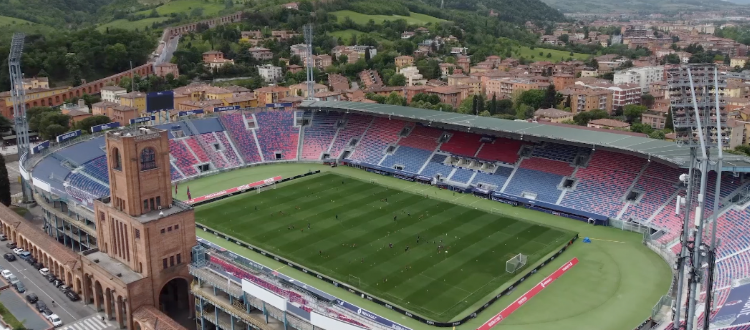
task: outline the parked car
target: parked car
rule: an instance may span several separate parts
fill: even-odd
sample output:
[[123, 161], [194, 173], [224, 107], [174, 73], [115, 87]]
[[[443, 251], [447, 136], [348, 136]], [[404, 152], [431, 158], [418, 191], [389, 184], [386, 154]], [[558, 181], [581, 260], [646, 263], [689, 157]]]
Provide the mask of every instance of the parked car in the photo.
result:
[[35, 305], [36, 309], [40, 312], [43, 312], [44, 309], [47, 309], [47, 307], [45, 303], [42, 301], [40, 300], [35, 303]]
[[69, 290], [65, 292], [65, 295], [72, 301], [76, 301], [80, 300], [80, 296], [75, 292], [71, 290]]
[[20, 248], [14, 248], [13, 251], [14, 254], [18, 255], [22, 252], [24, 252], [24, 250]]
[[5, 280], [9, 279], [9, 277], [13, 275], [12, 272], [6, 269], [0, 272], [0, 276], [2, 276]]
[[31, 304], [33, 304], [37, 302], [39, 300], [37, 295], [33, 293], [30, 293], [25, 296], [25, 297], [27, 301]]
[[16, 256], [11, 253], [8, 253], [4, 254], [4, 259], [10, 262], [11, 262], [16, 260]]
[[7, 236], [4, 234], [0, 234], [0, 241], [7, 241]]
[[57, 288], [64, 293], [72, 289], [70, 286], [64, 285], [62, 285]]
[[6, 247], [10, 249], [15, 249], [17, 246], [17, 244], [13, 242], [8, 242], [10, 243], [6, 243]]
[[33, 267], [38, 270], [45, 267], [43, 265], [41, 262], [36, 262], [32, 264]]
[[20, 293], [24, 293], [27, 290], [23, 283], [20, 281], [16, 283], [12, 286]]
[[23, 251], [18, 254], [20, 258], [26, 260], [28, 263], [28, 259], [32, 258], [32, 256], [30, 252], [26, 251]]
[[16, 275], [11, 274], [7, 280], [9, 281], [11, 285], [13, 285], [19, 282], [21, 282], [20, 281]]
[[63, 324], [59, 317], [55, 314], [53, 313], [54, 314], [46, 315], [45, 318], [52, 323], [54, 327], [58, 327], [62, 325]]
[[55, 279], [52, 283], [53, 283], [53, 285], [57, 288], [65, 284], [64, 283], [63, 281], [59, 279]]
[[41, 312], [42, 314], [46, 316], [46, 315], [50, 315], [54, 313], [48, 308], [46, 306]]
[[51, 274], [47, 274], [49, 275], [44, 276], [49, 282], [53, 282], [57, 279], [55, 275], [50, 273]]
[[43, 268], [39, 270], [40, 274], [44, 276], [46, 276], [50, 274], [48, 268]]
[[31, 256], [27, 257], [29, 258], [25, 258], [26, 262], [32, 265], [38, 261], [33, 257]]

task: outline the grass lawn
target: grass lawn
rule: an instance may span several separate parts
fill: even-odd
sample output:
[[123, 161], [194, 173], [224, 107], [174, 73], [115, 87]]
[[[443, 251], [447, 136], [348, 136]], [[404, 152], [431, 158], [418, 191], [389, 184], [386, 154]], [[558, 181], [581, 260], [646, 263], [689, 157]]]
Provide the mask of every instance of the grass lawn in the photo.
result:
[[119, 19], [102, 25], [97, 28], [100, 31], [104, 31], [108, 28], [115, 28], [129, 30], [133, 30], [137, 29], [143, 31], [147, 27], [151, 27], [154, 22], [158, 23], [170, 19], [167, 17], [158, 17], [154, 18], [147, 18], [135, 21], [129, 21], [125, 19]]
[[410, 16], [392, 15], [371, 15], [363, 14], [348, 10], [343, 10], [330, 13], [337, 16], [338, 21], [343, 22], [347, 16], [348, 17], [358, 24], [367, 24], [371, 18], [376, 23], [381, 23], [387, 20], [394, 21], [392, 20], [404, 19], [409, 24], [425, 25], [429, 23], [437, 23], [446, 21], [441, 19], [427, 15], [416, 13], [410, 13]]
[[323, 173], [256, 194], [248, 194], [197, 207], [196, 221], [232, 235], [242, 240], [321, 272], [409, 310], [435, 320], [447, 322], [516, 275], [506, 272], [505, 262], [520, 253], [528, 256], [528, 264], [532, 264], [560, 247], [573, 237], [574, 233], [487, 212], [330, 173]]
[[[642, 235], [608, 227], [592, 226], [582, 222], [483, 199], [467, 194], [459, 194], [343, 166], [335, 168], [317, 164], [273, 164], [246, 168], [203, 178], [180, 184], [178, 198], [185, 200], [185, 187], [189, 186], [194, 197], [279, 175], [288, 177], [314, 170], [339, 173], [366, 181], [374, 179], [380, 184], [399, 190], [422, 194], [485, 211], [504, 214], [536, 223], [566, 229], [592, 239], [592, 244], [575, 243], [563, 254], [519, 285], [512, 293], [490, 306], [476, 318], [458, 326], [455, 330], [474, 330], [552, 272], [574, 257], [578, 257], [581, 262], [502, 322], [496, 328], [502, 330], [580, 330], [582, 324], [596, 325], [596, 330], [617, 330], [634, 328], [650, 315], [652, 307], [669, 288], [671, 274], [670, 267], [658, 256], [641, 243]], [[434, 328], [419, 322], [276, 261], [197, 229], [197, 235], [305, 283], [415, 330], [434, 330]], [[467, 309], [472, 311], [482, 305], [486, 297]]]
[[[513, 57], [520, 57], [522, 56], [533, 61], [540, 61], [559, 62], [567, 59], [571, 57], [570, 52], [536, 47], [534, 49], [524, 46], [519, 48], [520, 55], [516, 56], [514, 52]], [[572, 57], [577, 60], [585, 60], [592, 55], [586, 54], [578, 53], [574, 53]], [[546, 57], [549, 52], [552, 56], [549, 58]], [[544, 52], [542, 56], [539, 55], [540, 52]], [[514, 51], [518, 49], [514, 47]]]
[[4, 28], [0, 35], [10, 35], [16, 32], [37, 33], [45, 34], [53, 31], [54, 29], [49, 26], [35, 23], [25, 20], [17, 18], [5, 16], [0, 16], [0, 27]]
[[21, 322], [11, 313], [9, 311], [4, 305], [0, 303], [0, 315], [5, 322], [13, 329], [23, 329], [25, 328], [22, 322]]
[[[173, 13], [185, 13], [190, 14], [191, 11], [196, 8], [203, 8], [203, 16], [209, 17], [217, 15], [222, 10], [226, 8], [224, 2], [219, 3], [212, 1], [208, 2], [201, 0], [173, 0], [162, 5], [156, 8], [156, 11], [163, 16], [167, 16]], [[148, 15], [152, 10], [139, 11], [138, 14], [144, 14]]]
[[[345, 30], [341, 30], [327, 33], [331, 36], [342, 39], [347, 45], [352, 36], [356, 35], [358, 39], [360, 35], [369, 34], [364, 32], [352, 29]], [[375, 33], [368, 33], [372, 36], [377, 40], [381, 42], [386, 40], [379, 35]]]

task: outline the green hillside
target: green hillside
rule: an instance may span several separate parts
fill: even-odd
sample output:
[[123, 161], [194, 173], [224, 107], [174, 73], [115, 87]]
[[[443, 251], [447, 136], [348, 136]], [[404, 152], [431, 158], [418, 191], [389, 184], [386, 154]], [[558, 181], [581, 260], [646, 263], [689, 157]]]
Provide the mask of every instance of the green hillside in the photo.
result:
[[695, 11], [714, 10], [739, 9], [743, 7], [727, 1], [715, 0], [633, 0], [629, 1], [607, 0], [541, 0], [548, 5], [563, 12], [600, 13], [606, 13], [615, 11], [622, 12], [673, 13]]
[[384, 21], [392, 21], [402, 19], [406, 20], [407, 24], [424, 25], [431, 23], [445, 22], [445, 20], [431, 16], [412, 12], [409, 16], [395, 15], [372, 15], [364, 14], [348, 10], [342, 10], [330, 13], [336, 16], [339, 22], [343, 22], [347, 18], [349, 18], [357, 24], [367, 24], [371, 19], [377, 24], [381, 23]]

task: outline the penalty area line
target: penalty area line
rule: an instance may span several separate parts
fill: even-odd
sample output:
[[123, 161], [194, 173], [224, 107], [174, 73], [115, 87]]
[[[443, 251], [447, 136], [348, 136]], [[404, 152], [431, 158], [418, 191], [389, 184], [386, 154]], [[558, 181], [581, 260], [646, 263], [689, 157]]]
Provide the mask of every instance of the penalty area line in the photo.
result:
[[618, 243], [624, 244], [625, 242], [613, 240], [604, 239], [590, 238], [591, 240], [602, 241]]

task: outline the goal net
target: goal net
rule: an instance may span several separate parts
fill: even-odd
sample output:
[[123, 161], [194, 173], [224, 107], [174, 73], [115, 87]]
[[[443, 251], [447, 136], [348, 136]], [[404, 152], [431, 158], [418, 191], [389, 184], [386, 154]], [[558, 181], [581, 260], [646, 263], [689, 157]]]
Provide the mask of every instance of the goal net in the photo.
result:
[[270, 189], [276, 189], [276, 183], [273, 183], [273, 184], [262, 186], [257, 188], [256, 190], [259, 195], [260, 193]]
[[519, 254], [515, 256], [507, 261], [506, 262], [506, 271], [509, 273], [514, 273], [516, 272], [525, 266], [527, 262], [527, 256], [519, 253]]

